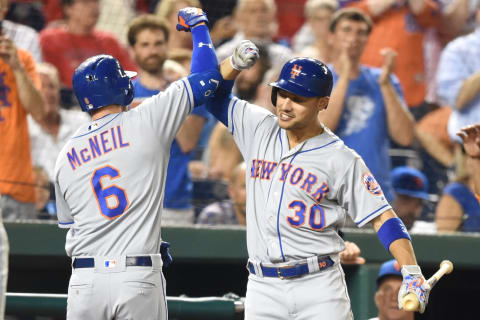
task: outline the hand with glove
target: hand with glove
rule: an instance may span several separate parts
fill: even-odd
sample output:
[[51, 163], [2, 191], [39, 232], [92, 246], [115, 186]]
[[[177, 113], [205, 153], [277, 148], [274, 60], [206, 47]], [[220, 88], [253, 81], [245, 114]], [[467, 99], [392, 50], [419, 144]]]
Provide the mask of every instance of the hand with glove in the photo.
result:
[[242, 40], [236, 47], [230, 59], [231, 66], [238, 71], [251, 68], [256, 62], [259, 58], [259, 50], [254, 43], [248, 40]]
[[161, 243], [160, 252], [163, 263], [163, 267], [167, 267], [172, 263], [173, 259], [171, 255], [169, 250], [170, 246], [170, 243], [163, 241]]
[[187, 7], [180, 10], [178, 14], [178, 23], [175, 28], [179, 31], [191, 32], [191, 29], [195, 26], [202, 23], [208, 24], [208, 20], [205, 14], [202, 9], [193, 7]]
[[430, 285], [426, 281], [422, 274], [420, 267], [417, 265], [404, 265], [401, 270], [403, 281], [399, 291], [398, 297], [398, 301], [399, 309], [403, 309], [403, 298], [411, 293], [415, 294], [419, 302], [419, 307], [418, 312], [423, 313], [428, 302], [428, 299], [431, 289]]

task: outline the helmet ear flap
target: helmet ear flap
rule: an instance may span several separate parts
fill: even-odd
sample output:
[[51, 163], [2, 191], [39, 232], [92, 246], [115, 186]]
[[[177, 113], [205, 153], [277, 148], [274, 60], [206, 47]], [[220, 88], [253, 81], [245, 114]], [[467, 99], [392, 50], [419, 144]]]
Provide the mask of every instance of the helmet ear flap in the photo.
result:
[[278, 88], [274, 87], [272, 87], [271, 97], [271, 101], [274, 107], [276, 107], [277, 99]]

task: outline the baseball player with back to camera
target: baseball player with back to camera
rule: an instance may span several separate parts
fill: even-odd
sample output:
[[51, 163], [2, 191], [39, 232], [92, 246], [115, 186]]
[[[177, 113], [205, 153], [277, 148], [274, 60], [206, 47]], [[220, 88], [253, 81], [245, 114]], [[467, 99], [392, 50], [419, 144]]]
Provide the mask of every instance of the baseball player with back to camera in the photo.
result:
[[[63, 228], [69, 228], [66, 239], [66, 252], [72, 259], [72, 271], [68, 291], [67, 319], [167, 319], [167, 308], [165, 296], [165, 282], [161, 269], [163, 259], [168, 261], [168, 252], [159, 253], [161, 245], [160, 224], [164, 193], [164, 185], [171, 144], [182, 122], [193, 108], [202, 104], [213, 95], [222, 79], [216, 65], [209, 69], [195, 70], [187, 77], [173, 83], [164, 91], [146, 100], [133, 110], [126, 112], [124, 108], [132, 102], [133, 90], [130, 72], [125, 72], [114, 56], [98, 55], [85, 60], [75, 71], [73, 78], [73, 88], [83, 111], [91, 113], [92, 121], [80, 128], [59, 154], [55, 171], [55, 185], [58, 213], [58, 225]], [[206, 29], [206, 15], [187, 10], [182, 12], [183, 28], [192, 28], [194, 44], [205, 40], [202, 36], [196, 37], [197, 29]], [[192, 55], [201, 61], [204, 49], [196, 45]]]
[[[245, 305], [245, 319], [314, 319], [323, 318], [343, 320], [353, 318], [343, 272], [339, 262], [339, 254], [345, 247], [337, 231], [344, 223], [347, 213], [359, 227], [371, 222], [381, 242], [402, 266], [403, 283], [398, 296], [400, 309], [402, 298], [411, 291], [419, 298], [419, 311], [424, 312], [430, 289], [424, 282], [424, 278], [417, 263], [408, 232], [385, 198], [379, 185], [360, 157], [318, 120], [318, 113], [327, 108], [332, 87], [332, 73], [325, 64], [313, 58], [295, 58], [285, 63], [277, 81], [272, 83], [272, 102], [276, 107], [276, 116], [263, 108], [231, 96], [232, 81], [239, 72], [252, 66], [258, 58], [258, 51], [253, 43], [245, 40], [221, 66], [222, 75], [225, 80], [213, 98], [207, 102], [207, 108], [229, 128], [248, 166], [246, 177], [247, 199], [247, 242], [249, 257], [247, 268], [250, 272]], [[208, 69], [217, 63], [213, 50], [211, 55], [192, 59], [192, 66]]]

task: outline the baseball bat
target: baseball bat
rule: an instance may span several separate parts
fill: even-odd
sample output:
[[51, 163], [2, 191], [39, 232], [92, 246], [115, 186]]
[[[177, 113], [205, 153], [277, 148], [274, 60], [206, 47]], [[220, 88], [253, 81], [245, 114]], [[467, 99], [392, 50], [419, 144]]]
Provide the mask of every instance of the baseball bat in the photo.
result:
[[[430, 278], [426, 281], [430, 288], [433, 288], [443, 275], [451, 273], [453, 270], [453, 263], [448, 260], [443, 260], [440, 264], [440, 269]], [[413, 293], [408, 293], [402, 300], [402, 306], [404, 310], [409, 311], [417, 311], [419, 306], [419, 302], [417, 296]]]

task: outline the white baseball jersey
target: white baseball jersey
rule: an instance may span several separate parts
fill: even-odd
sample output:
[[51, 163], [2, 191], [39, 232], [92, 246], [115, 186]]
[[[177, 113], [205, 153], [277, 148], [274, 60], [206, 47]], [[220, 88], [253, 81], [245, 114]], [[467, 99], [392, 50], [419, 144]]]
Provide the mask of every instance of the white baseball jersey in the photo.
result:
[[228, 126], [247, 164], [246, 184], [247, 192], [247, 244], [250, 259], [264, 263], [278, 263], [304, 259], [316, 255], [325, 255], [339, 253], [344, 249], [344, 243], [337, 231], [344, 224], [347, 213], [359, 227], [391, 208], [384, 196], [380, 187], [358, 154], [344, 145], [339, 138], [326, 128], [324, 133], [308, 139], [290, 150], [286, 131], [279, 127], [277, 117], [265, 109], [234, 98], [230, 102], [228, 112]]
[[185, 78], [173, 83], [167, 90], [146, 100], [133, 110], [109, 115], [81, 126], [71, 140], [67, 143], [58, 156], [55, 169], [55, 186], [59, 227], [70, 228], [66, 240], [66, 251], [69, 256], [110, 256], [158, 253], [160, 248], [160, 222], [163, 203], [164, 185], [171, 144], [181, 124], [193, 107], [193, 96], [189, 81]]

